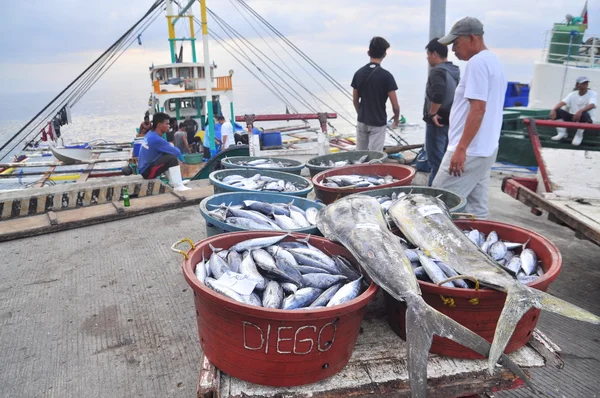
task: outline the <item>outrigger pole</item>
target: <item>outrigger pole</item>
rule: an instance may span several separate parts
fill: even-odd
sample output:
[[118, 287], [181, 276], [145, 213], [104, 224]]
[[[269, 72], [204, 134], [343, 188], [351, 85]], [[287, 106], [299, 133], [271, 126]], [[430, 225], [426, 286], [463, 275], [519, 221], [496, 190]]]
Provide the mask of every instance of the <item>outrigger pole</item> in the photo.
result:
[[[207, 136], [211, 153], [211, 158], [215, 154], [214, 123], [214, 117], [212, 97], [212, 86], [210, 62], [209, 54], [208, 39], [209, 39], [208, 32], [206, 4], [206, 0], [200, 0], [201, 15], [201, 19], [204, 61], [205, 69], [206, 99], [206, 111], [208, 122], [208, 127]], [[233, 120], [232, 122], [232, 128], [233, 126]]]

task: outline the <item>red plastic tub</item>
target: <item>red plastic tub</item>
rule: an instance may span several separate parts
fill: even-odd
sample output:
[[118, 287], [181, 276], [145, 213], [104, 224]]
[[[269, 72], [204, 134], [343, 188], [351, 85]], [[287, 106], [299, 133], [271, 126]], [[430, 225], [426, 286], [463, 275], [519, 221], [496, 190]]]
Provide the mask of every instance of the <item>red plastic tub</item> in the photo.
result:
[[[330, 204], [343, 197], [360, 192], [378, 189], [409, 185], [413, 179], [416, 173], [415, 169], [409, 166], [393, 164], [363, 164], [357, 165], [341, 167], [324, 171], [317, 174], [312, 179], [315, 193], [317, 198], [326, 204]], [[332, 188], [323, 185], [325, 178], [337, 175], [354, 175], [376, 175], [381, 176], [390, 175], [399, 181], [388, 184], [373, 187], [357, 188]]]
[[[499, 317], [504, 305], [506, 294], [492, 289], [466, 289], [442, 287], [431, 283], [419, 281], [423, 298], [428, 304], [483, 337], [491, 343]], [[518, 226], [492, 221], [476, 220], [478, 221], [456, 220], [455, 223], [462, 229], [474, 228], [487, 234], [494, 229], [502, 240], [517, 242], [524, 242], [530, 239], [527, 246], [535, 252], [546, 274], [527, 285], [545, 292], [558, 275], [562, 264], [562, 257], [557, 247], [543, 236]], [[532, 308], [523, 317], [517, 325], [515, 331], [504, 352], [510, 353], [524, 346], [528, 341], [538, 321], [540, 310]], [[482, 359], [482, 356], [467, 348], [448, 339], [434, 336], [430, 352], [451, 357], [473, 359]], [[405, 339], [405, 305], [385, 294], [386, 307], [390, 326], [401, 338]]]
[[[188, 258], [183, 261], [183, 272], [186, 280], [193, 290], [200, 343], [205, 354], [216, 367], [230, 375], [252, 383], [274, 386], [296, 386], [320, 381], [337, 373], [345, 366], [350, 358], [359, 333], [361, 322], [368, 303], [374, 298], [378, 288], [373, 282], [368, 289], [355, 299], [340, 306], [311, 310], [277, 310], [241, 304], [213, 291], [198, 281], [194, 274], [195, 266], [202, 258], [203, 252], [207, 259], [211, 252], [209, 244], [219, 248], [227, 248], [241, 241], [253, 238], [281, 235], [281, 232], [261, 231], [244, 231], [218, 235], [201, 241], [187, 253]], [[309, 243], [329, 253], [342, 255], [356, 264], [355, 260], [344, 247], [322, 238], [311, 236]], [[307, 234], [294, 234], [284, 240], [304, 239]]]

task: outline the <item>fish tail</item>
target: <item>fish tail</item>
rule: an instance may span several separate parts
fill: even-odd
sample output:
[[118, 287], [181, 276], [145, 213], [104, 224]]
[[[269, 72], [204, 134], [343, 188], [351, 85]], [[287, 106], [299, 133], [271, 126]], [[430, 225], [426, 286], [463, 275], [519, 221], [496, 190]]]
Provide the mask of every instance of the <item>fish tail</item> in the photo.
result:
[[[405, 298], [407, 303], [406, 324], [406, 336], [408, 351], [408, 364], [409, 380], [412, 397], [426, 397], [427, 389], [427, 372], [428, 354], [434, 335], [445, 337], [473, 350], [481, 355], [486, 356], [490, 353], [490, 344], [485, 339], [443, 314], [431, 307], [418, 295]], [[496, 359], [518, 376], [535, 392], [534, 388], [528, 378], [518, 365], [503, 354]]]
[[524, 286], [516, 285], [508, 290], [505, 304], [497, 324], [491, 350], [490, 352], [488, 366], [491, 371], [495, 362], [503, 352], [511, 337], [519, 321], [530, 308], [534, 307], [561, 315], [570, 318], [595, 324], [600, 324], [600, 318], [590, 312], [556, 297], [544, 292]]

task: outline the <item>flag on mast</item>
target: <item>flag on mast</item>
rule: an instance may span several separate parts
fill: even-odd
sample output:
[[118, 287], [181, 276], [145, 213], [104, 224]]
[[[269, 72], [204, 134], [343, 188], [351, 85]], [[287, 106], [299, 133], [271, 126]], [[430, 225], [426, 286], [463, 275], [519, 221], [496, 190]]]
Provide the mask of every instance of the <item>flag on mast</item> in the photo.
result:
[[588, 24], [588, 16], [587, 7], [588, 1], [586, 0], [584, 7], [581, 14], [581, 18], [583, 18], [583, 24]]

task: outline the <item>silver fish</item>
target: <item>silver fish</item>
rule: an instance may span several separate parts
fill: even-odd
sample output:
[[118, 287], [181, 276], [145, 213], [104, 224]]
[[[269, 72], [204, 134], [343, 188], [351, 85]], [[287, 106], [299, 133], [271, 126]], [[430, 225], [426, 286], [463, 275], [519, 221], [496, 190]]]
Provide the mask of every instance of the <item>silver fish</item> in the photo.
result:
[[479, 231], [476, 229], [472, 229], [474, 230], [469, 231], [467, 236], [473, 243], [481, 247], [484, 241], [481, 240], [481, 236]]
[[276, 230], [280, 231], [282, 230], [277, 224], [273, 225], [269, 223], [259, 222], [247, 218], [237, 217], [230, 217], [225, 220], [226, 223], [245, 229], [258, 230]]
[[308, 221], [304, 215], [292, 209], [291, 208], [290, 216], [294, 222], [300, 226], [302, 228], [307, 228], [311, 226], [311, 225]]
[[346, 281], [347, 279], [346, 277], [341, 275], [319, 274], [311, 273], [313, 274], [306, 274], [302, 275], [303, 285], [305, 287], [311, 287], [318, 288], [324, 290], [330, 287], [335, 284]]
[[230, 251], [227, 257], [227, 260], [229, 268], [234, 272], [238, 273], [239, 272], [239, 268], [242, 261], [242, 257], [238, 252], [234, 251]]
[[[434, 283], [438, 284], [445, 280], [449, 278], [434, 261], [421, 252], [419, 254], [419, 260], [429, 277]], [[445, 282], [440, 286], [451, 287], [456, 287], [452, 282]]]
[[284, 299], [282, 307], [288, 310], [300, 308], [305, 307], [316, 300], [320, 295], [323, 291], [319, 289], [311, 287], [307, 287], [298, 289], [295, 293], [289, 296]]
[[490, 245], [488, 252], [491, 257], [495, 260], [497, 261], [505, 257], [507, 250], [506, 245], [501, 241], [497, 241]]
[[513, 278], [509, 273], [500, 267], [488, 256], [476, 247], [453, 222], [450, 215], [441, 209], [436, 210], [437, 203], [428, 195], [409, 195], [395, 203], [390, 209], [390, 214], [396, 225], [411, 242], [436, 258], [443, 261], [461, 274], [477, 278], [481, 284], [508, 293], [505, 305], [498, 322], [488, 360], [488, 368], [491, 374], [495, 364], [502, 354], [518, 322], [525, 313], [533, 306], [579, 320], [600, 324], [600, 317], [562, 300], [540, 291], [526, 287]]
[[291, 253], [280, 246], [276, 245], [274, 245], [266, 248], [266, 250], [272, 257], [276, 259], [280, 257], [286, 261], [293, 266], [297, 266], [298, 265], [294, 257]]
[[262, 307], [269, 308], [280, 309], [282, 305], [284, 297], [284, 293], [283, 289], [280, 284], [274, 281], [267, 282], [267, 284], [263, 292], [262, 297]]
[[307, 221], [312, 225], [316, 225], [316, 218], [318, 211], [317, 209], [313, 207], [308, 207], [310, 208], [307, 208], [305, 213]]
[[205, 264], [205, 259], [203, 253], [202, 260], [202, 261], [196, 264], [195, 270], [194, 272], [196, 276], [201, 283], [205, 283], [205, 280], [207, 276]]
[[508, 262], [505, 266], [516, 274], [518, 273], [521, 268], [521, 260], [520, 256], [513, 256]]
[[244, 252], [242, 257], [243, 257], [242, 261], [239, 266], [239, 273], [246, 275], [258, 281], [257, 285], [255, 287], [256, 290], [261, 290], [265, 289], [266, 284], [266, 280], [264, 278], [259, 272], [256, 267], [255, 263], [252, 257], [249, 252]]
[[532, 275], [536, 271], [537, 257], [533, 250], [527, 248], [522, 251], [521, 256], [521, 267], [524, 272], [528, 275]]
[[[459, 275], [455, 270], [443, 262], [441, 261], [435, 261], [435, 262], [448, 278], [455, 277]], [[469, 287], [466, 282], [462, 279], [456, 279], [452, 281], [453, 284], [458, 287], [467, 289]]]
[[290, 248], [289, 250], [299, 264], [307, 265], [310, 266], [320, 268], [326, 271], [331, 274], [339, 274], [340, 272], [335, 265], [333, 267], [326, 263], [322, 262], [322, 261], [301, 253], [297, 252], [295, 248]]
[[335, 293], [335, 294], [326, 305], [328, 307], [339, 305], [354, 299], [359, 295], [362, 281], [362, 276], [356, 280], [346, 284]]
[[[408, 364], [409, 380], [412, 396], [417, 398], [426, 396], [428, 351], [434, 334], [451, 339], [483, 355], [488, 355], [490, 345], [486, 340], [431, 307], [422, 299], [420, 289], [409, 261], [397, 237], [389, 231], [380, 206], [375, 198], [364, 195], [351, 195], [340, 199], [320, 210], [317, 219], [317, 226], [327, 239], [339, 242], [349, 250], [372, 280], [397, 300], [403, 301], [407, 304], [406, 321], [406, 339], [408, 347]], [[504, 356], [501, 361], [526, 381], [526, 376], [514, 363]]]
[[524, 246], [524, 244], [512, 242], [504, 241], [506, 242], [504, 242], [508, 250], [514, 250], [520, 248]]
[[236, 244], [229, 249], [234, 251], [241, 252], [248, 250], [256, 249], [265, 247], [273, 245], [279, 242], [290, 235], [286, 234], [284, 235], [279, 235], [270, 237], [260, 238], [256, 238], [243, 241]]
[[304, 275], [305, 274], [316, 273], [327, 274], [329, 273], [325, 270], [320, 268], [308, 266], [300, 265], [296, 265], [295, 267], [300, 273]]
[[273, 214], [289, 216], [289, 210], [266, 202], [255, 201], [251, 200], [247, 200], [242, 202], [246, 208], [261, 212], [262, 214], [269, 215]]
[[243, 296], [244, 298], [248, 300], [249, 304], [254, 306], [261, 307], [263, 306], [261, 298], [259, 297], [257, 293], [254, 292], [247, 296]]
[[292, 218], [284, 215], [274, 215], [275, 222], [281, 229], [286, 230], [298, 229], [302, 227], [296, 223]]
[[285, 282], [280, 284], [286, 294], [293, 294], [298, 290], [298, 286], [292, 283], [287, 283]]
[[221, 284], [216, 280], [210, 277], [206, 277], [205, 282], [206, 286], [218, 293], [219, 293], [229, 298], [244, 304], [251, 304], [250, 297], [241, 295], [230, 288]]
[[309, 307], [317, 307], [326, 306], [329, 302], [331, 299], [342, 286], [342, 284], [337, 284], [330, 287], [326, 290], [312, 303], [311, 303]]
[[214, 278], [218, 280], [224, 273], [230, 270], [229, 266], [225, 260], [215, 252], [213, 252], [210, 258], [210, 268], [211, 274]]
[[361, 275], [357, 273], [350, 262], [343, 257], [338, 255], [333, 255], [333, 259], [336, 264], [337, 268], [340, 270], [340, 274], [346, 276], [350, 281], [354, 280], [359, 279]]
[[499, 240], [497, 233], [495, 231], [491, 231], [488, 235], [485, 241], [486, 242], [487, 242], [490, 247], [491, 245]]

